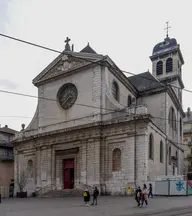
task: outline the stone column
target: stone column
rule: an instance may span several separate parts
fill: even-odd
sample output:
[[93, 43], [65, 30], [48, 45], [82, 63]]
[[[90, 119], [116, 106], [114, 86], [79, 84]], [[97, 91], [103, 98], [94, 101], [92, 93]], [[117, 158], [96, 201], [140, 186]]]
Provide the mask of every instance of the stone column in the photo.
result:
[[52, 171], [52, 150], [53, 149], [49, 148], [47, 150], [47, 183], [49, 186], [52, 182], [52, 174], [51, 169]]
[[100, 167], [101, 160], [100, 153], [100, 140], [95, 140], [94, 145], [95, 149], [94, 156], [95, 154], [94, 161], [94, 166], [95, 174], [95, 178], [94, 180], [96, 184], [100, 184], [100, 172], [101, 174], [100, 170], [101, 172]]
[[52, 160], [51, 169], [51, 178], [52, 182], [50, 182], [54, 185], [56, 185], [56, 159], [55, 152], [55, 148], [56, 147], [52, 146], [52, 150], [51, 155], [52, 155], [51, 162]]
[[[17, 178], [19, 174], [19, 163], [18, 165], [19, 161], [19, 157], [18, 152], [17, 150], [14, 150], [14, 178], [16, 182], [17, 180]], [[14, 187], [14, 194], [15, 196], [18, 191], [18, 187], [17, 182]]]
[[81, 152], [80, 150], [81, 154], [80, 156], [81, 158], [81, 165], [80, 178], [80, 182], [84, 184], [87, 184], [87, 142], [86, 140], [82, 140], [81, 145]]
[[37, 148], [36, 151], [36, 181], [37, 183], [36, 182], [37, 187], [41, 187], [41, 152], [40, 148]]

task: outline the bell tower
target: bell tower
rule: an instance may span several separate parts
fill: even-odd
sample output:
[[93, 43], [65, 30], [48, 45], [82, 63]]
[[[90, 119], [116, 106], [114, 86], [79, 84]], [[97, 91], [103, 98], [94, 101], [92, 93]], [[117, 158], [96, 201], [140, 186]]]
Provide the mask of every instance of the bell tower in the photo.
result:
[[[153, 49], [152, 56], [150, 56], [150, 58], [152, 62], [152, 74], [160, 81], [165, 84], [171, 84], [178, 87], [179, 88], [183, 89], [184, 85], [182, 81], [182, 65], [184, 64], [184, 60], [180, 49], [180, 46], [175, 38], [171, 38], [169, 37], [169, 33], [168, 31], [170, 27], [167, 21], [167, 27], [165, 28], [167, 32], [166, 37], [163, 42], [161, 42], [155, 45]], [[179, 99], [181, 100], [181, 91], [174, 89], [175, 93], [177, 94]]]

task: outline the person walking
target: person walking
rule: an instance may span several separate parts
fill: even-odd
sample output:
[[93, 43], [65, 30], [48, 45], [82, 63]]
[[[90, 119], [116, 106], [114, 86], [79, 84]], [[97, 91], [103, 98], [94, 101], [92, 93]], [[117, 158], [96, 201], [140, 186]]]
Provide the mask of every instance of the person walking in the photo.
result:
[[89, 206], [90, 197], [90, 193], [89, 193], [88, 189], [85, 189], [85, 191], [83, 193], [84, 200], [85, 204], [85, 206]]
[[97, 198], [99, 194], [99, 190], [97, 188], [96, 186], [93, 192], [93, 201], [92, 205], [95, 205], [93, 204], [97, 205]]
[[140, 187], [138, 187], [135, 192], [135, 199], [138, 205], [138, 208], [140, 206], [141, 202], [142, 191]]
[[151, 196], [152, 199], [153, 197], [153, 190], [151, 182], [149, 185], [149, 189], [148, 198]]
[[147, 207], [148, 204], [148, 200], [147, 202], [148, 197], [148, 195], [147, 197], [148, 192], [146, 184], [144, 184], [142, 192], [142, 196], [140, 208], [141, 207], [143, 207], [144, 201]]

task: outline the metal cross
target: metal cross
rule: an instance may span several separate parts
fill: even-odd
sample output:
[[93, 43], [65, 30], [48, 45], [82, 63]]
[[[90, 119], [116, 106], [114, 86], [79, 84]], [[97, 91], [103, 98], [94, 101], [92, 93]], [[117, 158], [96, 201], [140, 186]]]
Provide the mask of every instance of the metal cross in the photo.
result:
[[167, 20], [166, 25], [168, 26], [164, 29], [167, 31], [167, 36], [166, 34], [167, 38], [169, 34], [169, 28], [171, 28], [171, 26], [169, 26], [169, 22]]
[[65, 46], [65, 51], [70, 51], [70, 48], [69, 41], [72, 40], [67, 37], [65, 41], [66, 45]]
[[65, 41], [64, 42], [68, 44], [71, 39], [67, 37]]

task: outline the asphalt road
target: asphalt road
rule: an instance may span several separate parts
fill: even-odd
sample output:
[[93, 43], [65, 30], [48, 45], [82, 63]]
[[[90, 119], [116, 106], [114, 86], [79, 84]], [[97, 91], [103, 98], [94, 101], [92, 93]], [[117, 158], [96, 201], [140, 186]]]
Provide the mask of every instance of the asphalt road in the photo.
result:
[[135, 201], [133, 197], [112, 197], [108, 196], [106, 197], [99, 197], [97, 206], [93, 206], [85, 207], [83, 200], [83, 198], [52, 198], [39, 198], [17, 199], [3, 200], [0, 206], [0, 216], [44, 216], [42, 215], [51, 216], [83, 216], [87, 215], [92, 216], [188, 216], [192, 216], [192, 197], [164, 197], [159, 198], [149, 199], [149, 205], [146, 207], [138, 208]]
[[191, 206], [189, 207], [185, 207], [173, 208], [165, 210], [151, 211], [152, 212], [142, 213], [132, 214], [128, 216], [192, 216], [192, 208]]

